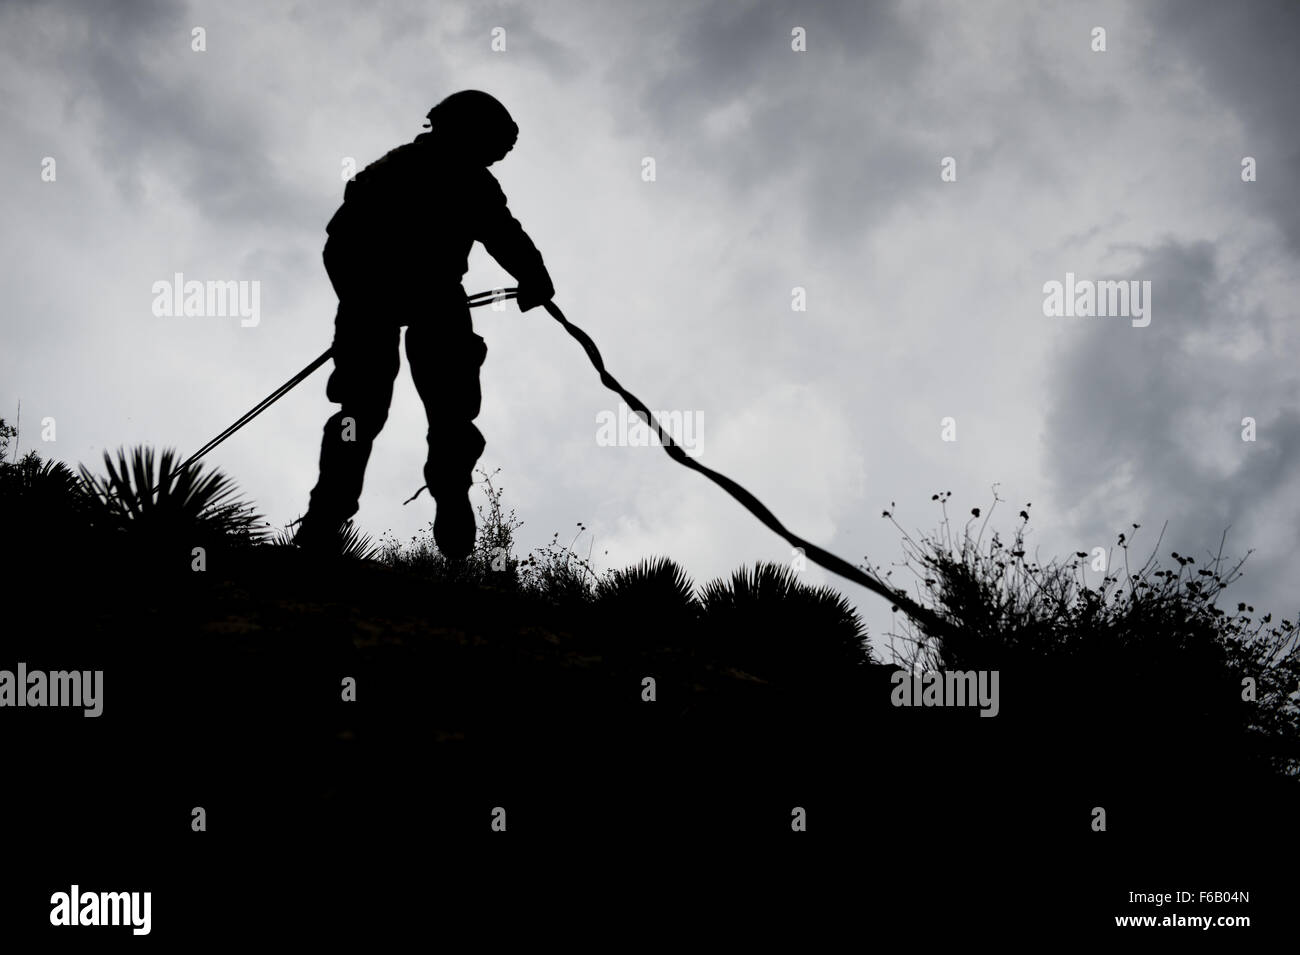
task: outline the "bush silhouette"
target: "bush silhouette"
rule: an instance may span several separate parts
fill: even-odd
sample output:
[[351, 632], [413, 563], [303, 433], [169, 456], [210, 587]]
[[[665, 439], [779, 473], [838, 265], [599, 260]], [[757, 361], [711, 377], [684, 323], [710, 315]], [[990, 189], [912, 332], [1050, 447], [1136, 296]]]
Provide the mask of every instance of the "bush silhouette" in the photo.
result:
[[1139, 567], [1132, 567], [1129, 555], [1139, 524], [1120, 534], [1102, 569], [1088, 573], [1097, 559], [1084, 552], [1043, 565], [1027, 556], [1025, 538], [1029, 515], [1025, 506], [1009, 545], [994, 531], [985, 542], [984, 533], [999, 500], [994, 491], [994, 504], [983, 517], [978, 507], [957, 533], [947, 511], [948, 492], [934, 495], [943, 513], [938, 532], [915, 539], [904, 530], [905, 566], [917, 577], [920, 600], [956, 626], [942, 637], [913, 624], [902, 634], [903, 649], [894, 651], [901, 664], [912, 670], [998, 670], [1021, 674], [1024, 705], [1055, 718], [1078, 736], [1122, 735], [1138, 726], [1172, 722], [1178, 726], [1180, 738], [1227, 749], [1236, 758], [1266, 762], [1285, 775], [1300, 775], [1300, 705], [1291, 697], [1300, 680], [1297, 626], [1287, 620], [1273, 627], [1271, 614], [1254, 620], [1254, 608], [1238, 603], [1235, 613], [1217, 607], [1225, 589], [1239, 577], [1245, 557], [1230, 566], [1223, 556], [1223, 543], [1203, 568], [1191, 556], [1170, 552], [1175, 569], [1162, 567], [1156, 556], [1159, 540]]
[[[382, 536], [376, 557], [385, 566], [440, 582], [468, 586], [482, 586], [528, 595], [554, 606], [585, 606], [591, 601], [593, 588], [599, 577], [589, 560], [559, 544], [559, 533], [555, 533], [549, 543], [520, 558], [515, 554], [515, 534], [523, 525], [513, 509], [507, 512], [502, 503], [503, 489], [492, 480], [500, 470], [490, 473], [479, 469], [488, 503], [478, 506], [478, 531], [474, 548], [465, 560], [448, 561], [436, 546], [432, 522], [403, 545], [387, 532]], [[586, 529], [579, 523], [578, 537]]]
[[692, 648], [698, 637], [698, 627], [701, 608], [695, 594], [694, 583], [680, 566], [667, 557], [646, 559], [631, 567], [612, 571], [599, 579], [594, 586], [594, 619], [597, 632], [606, 634], [612, 649], [629, 651], [654, 657], [672, 648]]
[[30, 451], [16, 462], [0, 467], [0, 545], [11, 558], [20, 553], [26, 560], [46, 561], [57, 556], [67, 543], [82, 536], [87, 520], [87, 510], [79, 479], [73, 471], [60, 461], [42, 461], [36, 451]]
[[687, 619], [696, 617], [700, 608], [694, 594], [694, 583], [679, 565], [667, 557], [646, 559], [631, 567], [613, 571], [595, 585], [595, 598], [601, 605], [648, 608], [655, 607], [667, 618]]
[[237, 497], [237, 485], [221, 472], [194, 465], [174, 474], [178, 462], [175, 452], [169, 448], [156, 458], [153, 448], [141, 446], [129, 453], [121, 448], [116, 463], [107, 451], [103, 454], [107, 475], [100, 478], [83, 465], [79, 469], [89, 529], [103, 547], [128, 549], [131, 557], [161, 568], [187, 569], [193, 547], [228, 548], [266, 543], [265, 522]]
[[851, 678], [856, 670], [871, 662], [865, 629], [847, 599], [829, 587], [814, 588], [799, 581], [791, 569], [772, 563], [758, 563], [751, 569], [738, 569], [729, 580], [715, 580], [704, 587], [700, 598], [704, 636], [715, 656], [732, 661], [732, 665], [774, 683], [806, 687], [817, 682]]

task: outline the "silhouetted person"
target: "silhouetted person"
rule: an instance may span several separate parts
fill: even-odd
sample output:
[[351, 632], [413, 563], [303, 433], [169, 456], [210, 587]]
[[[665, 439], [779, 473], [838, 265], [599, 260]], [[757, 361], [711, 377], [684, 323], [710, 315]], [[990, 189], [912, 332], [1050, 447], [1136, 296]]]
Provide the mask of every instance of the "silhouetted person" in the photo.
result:
[[487, 93], [470, 90], [449, 96], [427, 113], [430, 129], [362, 170], [346, 185], [344, 202], [327, 226], [324, 263], [339, 300], [327, 397], [342, 406], [325, 424], [320, 459], [320, 475], [294, 541], [304, 548], [330, 548], [340, 526], [357, 512], [366, 465], [375, 439], [385, 423], [399, 366], [400, 327], [407, 325], [405, 346], [412, 376], [428, 418], [428, 452], [423, 476], [436, 503], [435, 540], [442, 553], [456, 560], [472, 551], [477, 528], [468, 498], [473, 469], [486, 444], [474, 422], [481, 405], [479, 370], [488, 351], [483, 338], [474, 333], [461, 280], [475, 239], [518, 281], [518, 304], [524, 312], [551, 299], [555, 290], [537, 249], [509, 210], [497, 179], [486, 169], [513, 149], [519, 130], [504, 106]]

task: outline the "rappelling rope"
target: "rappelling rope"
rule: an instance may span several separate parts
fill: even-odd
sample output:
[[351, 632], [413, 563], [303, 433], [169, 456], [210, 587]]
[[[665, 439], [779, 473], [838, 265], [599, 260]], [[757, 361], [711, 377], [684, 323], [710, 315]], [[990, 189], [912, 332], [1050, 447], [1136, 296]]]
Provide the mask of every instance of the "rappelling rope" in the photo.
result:
[[782, 537], [793, 547], [801, 549], [806, 557], [828, 570], [854, 582], [891, 601], [895, 609], [901, 609], [934, 634], [952, 633], [952, 626], [938, 615], [908, 598], [904, 592], [889, 588], [884, 582], [831, 553], [791, 532], [751, 493], [735, 481], [693, 459], [664, 431], [651, 411], [642, 401], [621, 385], [606, 369], [601, 355], [593, 340], [580, 328], [568, 321], [558, 306], [549, 301], [542, 305], [583, 347], [605, 386], [618, 394], [658, 435], [666, 453], [676, 462], [702, 474], [727, 492], [767, 527]]
[[[953, 629], [949, 622], [909, 598], [903, 591], [891, 588], [879, 579], [790, 531], [751, 493], [735, 481], [691, 458], [662, 428], [649, 408], [610, 374], [594, 341], [580, 328], [570, 322], [554, 302], [541, 303], [549, 314], [583, 347], [605, 386], [616, 393], [654, 430], [669, 457], [679, 464], [702, 474], [729, 494], [765, 525], [820, 566], [860, 585], [885, 598], [936, 635], [951, 633]], [[162, 481], [183, 470], [230, 437], [325, 363], [333, 355], [330, 348], [189, 458]], [[517, 287], [480, 292], [466, 298], [467, 307], [472, 308], [517, 297]], [[422, 486], [405, 504], [415, 499], [428, 486]]]
[[332, 356], [332, 347], [317, 358], [300, 372], [271, 394], [220, 434], [206, 444], [178, 467], [172, 474], [178, 473], [216, 447], [259, 415], [281, 397], [310, 375]]

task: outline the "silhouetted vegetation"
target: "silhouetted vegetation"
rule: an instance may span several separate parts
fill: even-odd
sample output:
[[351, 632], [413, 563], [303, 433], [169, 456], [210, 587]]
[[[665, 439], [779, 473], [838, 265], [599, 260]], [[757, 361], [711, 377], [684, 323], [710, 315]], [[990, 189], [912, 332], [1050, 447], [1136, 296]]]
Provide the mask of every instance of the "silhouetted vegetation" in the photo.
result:
[[[467, 560], [449, 561], [438, 552], [430, 527], [403, 544], [386, 534], [377, 544], [349, 522], [339, 533], [337, 568], [321, 577], [319, 556], [300, 553], [287, 532], [274, 536], [225, 474], [198, 466], [175, 475], [176, 455], [139, 448], [105, 456], [103, 475], [41, 459], [35, 451], [0, 464], [0, 518], [8, 563], [61, 568], [80, 547], [102, 556], [93, 566], [189, 572], [194, 547], [207, 548], [207, 569], [216, 580], [239, 579], [277, 596], [295, 580], [334, 579], [347, 589], [350, 620], [389, 613], [384, 601], [415, 602], [402, 632], [469, 629], [489, 619], [506, 628], [492, 639], [492, 652], [555, 661], [566, 685], [587, 667], [598, 666], [609, 680], [654, 673], [673, 686], [726, 695], [748, 686], [806, 704], [861, 699], [870, 708], [888, 693], [870, 681], [893, 669], [874, 663], [863, 624], [844, 595], [828, 587], [810, 587], [787, 567], [761, 563], [698, 587], [679, 564], [656, 556], [624, 569], [596, 569], [587, 528], [580, 523], [566, 546], [556, 534], [547, 545], [517, 554], [518, 516], [504, 507], [494, 474], [482, 473], [478, 544]], [[899, 527], [917, 598], [957, 626], [943, 638], [908, 623], [893, 645], [896, 662], [908, 670], [999, 670], [1014, 676], [1020, 715], [1049, 718], [1082, 747], [1090, 734], [1123, 733], [1128, 726], [1173, 719], [1181, 731], [1291, 777], [1300, 772], [1297, 626], [1242, 604], [1222, 610], [1224, 590], [1239, 576], [1241, 564], [1171, 553], [1172, 569], [1163, 569], [1153, 553], [1135, 568], [1129, 557], [1137, 525], [1119, 537], [1101, 572], [1098, 556], [1081, 552], [1068, 560], [1041, 563], [1026, 554], [1027, 505], [1008, 542], [989, 526], [995, 508], [974, 511], [958, 532], [947, 515], [948, 494], [936, 494], [944, 518], [937, 533], [917, 539]], [[15, 435], [0, 421], [0, 452]], [[681, 694], [672, 705], [691, 712], [697, 704]]]
[[1000, 500], [995, 492], [987, 513], [975, 507], [957, 532], [947, 510], [950, 491], [932, 495], [943, 513], [938, 532], [916, 539], [901, 527], [907, 572], [914, 575], [917, 599], [955, 625], [954, 633], [941, 637], [906, 619], [894, 655], [911, 670], [994, 669], [1037, 674], [1042, 691], [1036, 702], [1044, 712], [1065, 711], [1073, 694], [1089, 692], [1096, 702], [1088, 709], [1093, 725], [1140, 725], [1149, 720], [1172, 721], [1181, 732], [1264, 758], [1285, 775], [1300, 775], [1300, 658], [1297, 623], [1260, 614], [1243, 602], [1226, 611], [1219, 606], [1226, 589], [1240, 577], [1245, 558], [1230, 563], [1223, 555], [1223, 543], [1201, 563], [1193, 556], [1171, 551], [1167, 568], [1158, 560], [1159, 539], [1137, 567], [1130, 556], [1140, 525], [1119, 534], [1109, 553], [1078, 552], [1068, 559], [1042, 563], [1027, 554], [1028, 504], [1020, 511], [1009, 542], [988, 526]]

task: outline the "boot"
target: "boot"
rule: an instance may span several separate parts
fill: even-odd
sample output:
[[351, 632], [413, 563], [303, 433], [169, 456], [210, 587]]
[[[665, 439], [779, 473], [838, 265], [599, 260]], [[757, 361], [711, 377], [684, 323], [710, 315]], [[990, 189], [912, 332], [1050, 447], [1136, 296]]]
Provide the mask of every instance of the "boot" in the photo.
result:
[[473, 509], [468, 498], [468, 488], [458, 490], [443, 490], [433, 496], [436, 502], [436, 513], [433, 529], [435, 542], [442, 554], [448, 559], [454, 561], [464, 560], [474, 549], [477, 529]]
[[293, 539], [294, 545], [302, 550], [317, 554], [336, 554], [340, 552], [341, 546], [339, 530], [343, 522], [325, 519], [313, 514], [309, 511], [300, 521]]

